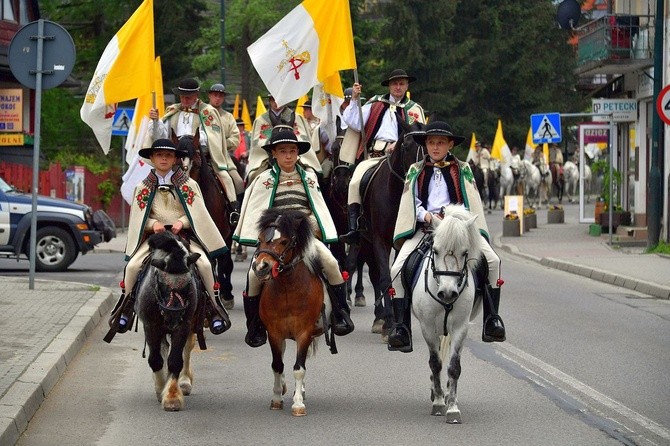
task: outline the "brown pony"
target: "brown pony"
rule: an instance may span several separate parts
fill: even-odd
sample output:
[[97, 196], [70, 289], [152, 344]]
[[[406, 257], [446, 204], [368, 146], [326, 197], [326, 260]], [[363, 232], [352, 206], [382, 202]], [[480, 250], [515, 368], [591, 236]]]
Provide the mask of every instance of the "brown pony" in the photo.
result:
[[324, 333], [322, 321], [324, 302], [324, 286], [317, 272], [320, 268], [315, 257], [313, 245], [316, 241], [309, 224], [308, 217], [300, 211], [266, 209], [258, 222], [260, 243], [252, 262], [252, 268], [257, 277], [263, 282], [259, 313], [262, 321], [266, 328], [273, 358], [272, 367], [274, 374], [273, 395], [270, 408], [274, 410], [283, 409], [282, 395], [286, 393], [283, 356], [287, 338], [296, 341], [296, 361], [293, 368], [295, 380], [295, 389], [293, 397], [292, 414], [297, 417], [306, 415], [304, 396], [305, 363], [310, 349], [314, 352], [317, 344], [317, 337]]

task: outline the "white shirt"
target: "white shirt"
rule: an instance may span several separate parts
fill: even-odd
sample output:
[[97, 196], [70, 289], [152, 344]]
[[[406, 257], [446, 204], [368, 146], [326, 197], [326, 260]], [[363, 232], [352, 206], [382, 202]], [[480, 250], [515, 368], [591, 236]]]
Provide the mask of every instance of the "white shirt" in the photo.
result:
[[[394, 103], [398, 103], [403, 99], [397, 100], [393, 96], [389, 96], [392, 104], [384, 113], [381, 118], [381, 123], [378, 131], [374, 139], [390, 142], [394, 142], [398, 140], [398, 126], [395, 111]], [[359, 100], [352, 100], [349, 105], [344, 111], [342, 117], [345, 123], [353, 129], [359, 132], [361, 131], [359, 107]], [[362, 107], [363, 119], [363, 124], [366, 124], [370, 114], [372, 103], [368, 103]]]
[[171, 185], [171, 178], [173, 175], [174, 171], [170, 170], [165, 176], [166, 177], [161, 177], [159, 173], [156, 170], [155, 173], [158, 179], [158, 183], [159, 185], [163, 185], [168, 184], [166, 185]]
[[450, 198], [447, 185], [441, 170], [440, 168], [435, 168], [428, 187], [427, 209], [423, 207], [423, 205], [419, 197], [418, 182], [415, 183], [414, 192], [417, 221], [423, 222], [425, 217], [428, 212], [433, 213], [437, 213], [441, 212], [442, 206], [447, 206], [450, 202]]

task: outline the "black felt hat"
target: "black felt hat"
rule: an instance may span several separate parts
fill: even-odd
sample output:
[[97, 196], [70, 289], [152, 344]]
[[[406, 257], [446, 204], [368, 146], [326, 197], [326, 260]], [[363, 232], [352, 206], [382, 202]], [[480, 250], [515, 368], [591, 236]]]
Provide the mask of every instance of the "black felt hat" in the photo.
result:
[[407, 74], [405, 70], [399, 69], [394, 69], [390, 74], [387, 79], [382, 81], [381, 84], [383, 86], [388, 86], [392, 80], [399, 79], [407, 79], [409, 83], [410, 83], [416, 80], [416, 78]]
[[271, 137], [268, 143], [262, 147], [269, 153], [279, 144], [289, 143], [294, 144], [298, 147], [299, 154], [304, 154], [310, 149], [311, 145], [308, 141], [299, 141], [292, 127], [284, 125], [279, 125], [273, 128]]
[[440, 121], [435, 121], [428, 124], [423, 132], [413, 135], [414, 140], [420, 145], [425, 146], [427, 136], [446, 136], [454, 141], [454, 146], [458, 145], [464, 141], [465, 137], [456, 135], [453, 132], [450, 126], [446, 122]]
[[183, 80], [179, 83], [178, 87], [171, 89], [175, 95], [186, 96], [199, 93], [200, 89], [200, 85], [199, 85], [198, 81], [192, 78], [188, 78]]
[[138, 155], [149, 160], [154, 151], [163, 150], [174, 151], [177, 157], [183, 157], [187, 156], [187, 152], [182, 150], [177, 149], [175, 145], [171, 140], [167, 139], [159, 139], [153, 142], [151, 148], [144, 148], [139, 150]]

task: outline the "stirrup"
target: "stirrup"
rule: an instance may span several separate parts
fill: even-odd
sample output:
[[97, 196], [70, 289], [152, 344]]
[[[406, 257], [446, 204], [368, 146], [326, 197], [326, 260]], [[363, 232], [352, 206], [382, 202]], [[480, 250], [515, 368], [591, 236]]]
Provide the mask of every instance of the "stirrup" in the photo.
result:
[[[482, 329], [482, 342], [504, 342], [506, 339], [505, 326], [502, 320], [499, 315], [489, 315], [484, 322]], [[493, 323], [497, 321], [499, 323], [502, 329], [502, 334], [494, 335], [486, 335], [486, 328], [489, 323]]]

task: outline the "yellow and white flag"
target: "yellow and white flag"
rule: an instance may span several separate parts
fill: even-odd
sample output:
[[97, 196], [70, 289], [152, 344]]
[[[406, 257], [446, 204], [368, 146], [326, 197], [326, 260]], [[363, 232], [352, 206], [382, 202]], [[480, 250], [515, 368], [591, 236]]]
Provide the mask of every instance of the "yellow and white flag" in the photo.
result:
[[299, 98], [319, 83], [323, 83], [327, 92], [343, 98], [342, 87], [333, 76], [341, 70], [354, 69], [356, 65], [350, 12], [348, 0], [305, 0], [247, 49], [253, 64], [269, 91], [279, 105], [284, 105]]
[[477, 143], [476, 137], [474, 131], [472, 134], [471, 142], [469, 147], [470, 149], [466, 158], [466, 162], [468, 162], [472, 159], [476, 159], [475, 158], [477, 154], [476, 147], [476, 141]]
[[535, 146], [533, 142], [532, 133], [532, 128], [529, 128], [525, 145], [524, 159], [529, 161], [532, 160], [532, 156], [534, 152], [535, 148]]
[[91, 127], [104, 153], [107, 154], [110, 148], [113, 119], [117, 103], [137, 98], [151, 92], [154, 84], [154, 35], [153, 0], [144, 0], [138, 8], [107, 45], [96, 68], [80, 111], [81, 119]]
[[511, 152], [504, 138], [503, 133], [501, 120], [498, 120], [498, 124], [497, 129], [492, 147], [491, 153], [491, 157], [500, 160], [504, 164], [511, 162]]
[[240, 94], [236, 94], [233, 109], [232, 115], [236, 120], [240, 118]]
[[304, 104], [309, 100], [309, 96], [305, 94], [299, 98], [297, 103], [296, 106], [295, 112], [299, 115], [304, 116]]
[[[340, 108], [345, 99], [326, 92], [323, 84], [318, 84], [313, 88], [312, 101], [312, 111], [314, 115], [320, 119], [320, 127], [324, 130], [328, 137], [328, 141], [332, 144], [335, 140], [337, 135], [337, 118], [340, 114]], [[339, 72], [337, 78], [339, 83]]]

